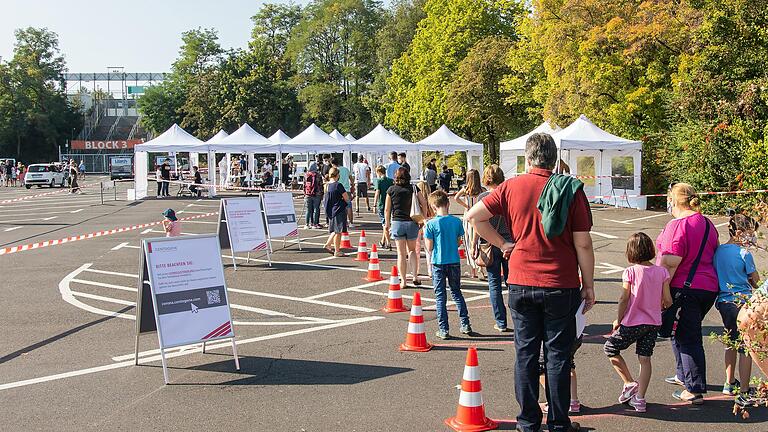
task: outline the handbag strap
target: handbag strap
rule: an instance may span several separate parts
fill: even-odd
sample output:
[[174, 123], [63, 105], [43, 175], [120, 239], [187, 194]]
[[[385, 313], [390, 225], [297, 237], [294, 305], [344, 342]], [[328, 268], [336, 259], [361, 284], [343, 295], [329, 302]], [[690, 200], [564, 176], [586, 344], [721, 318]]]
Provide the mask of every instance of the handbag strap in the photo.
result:
[[704, 219], [706, 220], [706, 225], [703, 239], [699, 248], [697, 256], [693, 262], [686, 281], [684, 284], [684, 289], [690, 288], [698, 267], [700, 263], [701, 258], [709, 236], [710, 230], [710, 224], [709, 220]]

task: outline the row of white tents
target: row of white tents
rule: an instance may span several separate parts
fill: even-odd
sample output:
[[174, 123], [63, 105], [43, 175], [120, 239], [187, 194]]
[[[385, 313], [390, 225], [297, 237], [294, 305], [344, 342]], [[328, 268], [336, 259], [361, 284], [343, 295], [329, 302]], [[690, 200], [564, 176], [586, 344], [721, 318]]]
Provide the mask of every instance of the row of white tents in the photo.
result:
[[[227, 154], [226, 161], [230, 162], [229, 154], [247, 154], [249, 158], [249, 166], [254, 167], [254, 154], [274, 154], [278, 165], [282, 153], [342, 153], [344, 157], [344, 165], [350, 168], [352, 152], [366, 155], [369, 161], [378, 161], [383, 162], [389, 152], [394, 151], [406, 153], [413, 166], [422, 167], [421, 155], [422, 151], [440, 151], [449, 154], [459, 151], [467, 152], [469, 168], [482, 169], [482, 157], [483, 145], [466, 140], [457, 135], [444, 125], [431, 135], [423, 140], [414, 143], [407, 141], [380, 125], [363, 137], [355, 140], [351, 135], [344, 136], [335, 130], [329, 134], [313, 124], [292, 139], [279, 130], [268, 139], [252, 129], [248, 124], [244, 124], [236, 131], [229, 135], [222, 130], [206, 142], [202, 141], [175, 125], [154, 139], [135, 147], [136, 198], [147, 197], [148, 177], [148, 153], [166, 152], [170, 153], [189, 152], [191, 165], [196, 165], [200, 153], [208, 153], [208, 161], [215, 161], [215, 154]], [[208, 180], [212, 186], [211, 191], [215, 191], [216, 176], [209, 173]], [[216, 166], [209, 162], [209, 170], [215, 170]], [[421, 176], [421, 170], [413, 176]]]
[[[254, 154], [275, 154], [277, 162], [284, 153], [343, 153], [345, 166], [351, 166], [351, 152], [363, 154], [371, 161], [384, 163], [388, 153], [394, 151], [407, 153], [413, 167], [422, 167], [421, 151], [437, 151], [451, 154], [461, 151], [467, 152], [468, 168], [482, 170], [482, 157], [483, 145], [461, 138], [444, 125], [427, 138], [414, 143], [408, 141], [379, 125], [361, 139], [355, 139], [350, 135], [344, 136], [336, 130], [329, 134], [313, 124], [292, 139], [280, 130], [268, 138], [259, 134], [246, 123], [230, 135], [222, 130], [205, 143], [175, 125], [155, 139], [135, 147], [136, 197], [147, 197], [147, 152], [190, 152], [190, 165], [196, 165], [199, 153], [208, 153], [208, 161], [215, 161], [215, 153], [226, 153], [228, 163], [230, 154], [249, 154], [249, 166], [254, 167]], [[643, 197], [611, 198], [599, 198], [603, 196], [639, 195], [641, 186], [641, 159], [642, 143], [613, 135], [597, 127], [586, 116], [582, 115], [565, 129], [544, 123], [529, 133], [500, 145], [501, 166], [508, 177], [523, 173], [525, 169], [525, 145], [529, 136], [540, 131], [552, 135], [559, 149], [561, 162], [568, 165], [570, 174], [580, 176], [584, 182], [587, 196], [597, 196], [591, 200], [629, 207], [644, 209], [647, 203]], [[209, 174], [211, 192], [215, 191], [216, 175]], [[216, 165], [209, 162], [209, 171], [214, 172]], [[420, 168], [414, 177], [422, 175]]]

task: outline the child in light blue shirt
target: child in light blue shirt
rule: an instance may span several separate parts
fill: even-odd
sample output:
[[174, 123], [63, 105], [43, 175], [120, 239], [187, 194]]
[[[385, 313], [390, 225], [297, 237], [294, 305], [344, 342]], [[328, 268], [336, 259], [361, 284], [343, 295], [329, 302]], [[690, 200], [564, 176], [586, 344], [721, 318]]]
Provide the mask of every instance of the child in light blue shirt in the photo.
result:
[[461, 324], [461, 333], [466, 334], [472, 333], [466, 304], [460, 289], [461, 267], [461, 262], [458, 251], [459, 239], [464, 236], [464, 228], [460, 219], [448, 213], [449, 201], [447, 194], [442, 191], [435, 191], [429, 197], [429, 203], [435, 211], [436, 216], [428, 221], [424, 228], [424, 235], [427, 251], [432, 257], [432, 276], [436, 302], [436, 308], [439, 328], [436, 334], [441, 339], [449, 339], [449, 328], [446, 301], [446, 280], [450, 289], [452, 297], [457, 306]]
[[[739, 332], [737, 320], [740, 310], [746, 301], [751, 297], [753, 289], [759, 288], [759, 277], [752, 255], [747, 248], [756, 242], [755, 233], [759, 226], [752, 218], [742, 214], [736, 214], [731, 217], [729, 224], [730, 241], [718, 247], [714, 256], [714, 265], [717, 272], [719, 283], [719, 291], [716, 306], [721, 315], [724, 327], [730, 340], [734, 342], [739, 341]], [[751, 374], [752, 360], [742, 347], [737, 350], [727, 347], [725, 355], [726, 381], [723, 387], [723, 393], [729, 395], [739, 394], [739, 397], [748, 397]], [[738, 365], [740, 381], [735, 378], [735, 374], [737, 355], [739, 359]], [[740, 388], [743, 381], [747, 388]]]

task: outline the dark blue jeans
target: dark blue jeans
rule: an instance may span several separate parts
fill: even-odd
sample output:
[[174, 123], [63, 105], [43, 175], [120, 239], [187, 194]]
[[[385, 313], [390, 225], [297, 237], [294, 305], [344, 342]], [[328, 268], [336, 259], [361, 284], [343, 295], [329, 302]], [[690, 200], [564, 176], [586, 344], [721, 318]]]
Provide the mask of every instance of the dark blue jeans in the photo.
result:
[[[705, 316], [714, 304], [717, 296], [716, 292], [706, 291], [695, 289], [687, 289], [681, 304], [680, 316], [675, 336], [672, 342], [672, 348], [676, 361], [676, 375], [684, 383], [687, 390], [692, 393], [706, 393], [706, 363], [702, 337], [702, 322]], [[671, 293], [674, 298], [681, 289], [672, 288]]]
[[492, 251], [493, 261], [491, 265], [486, 268], [488, 280], [490, 301], [496, 323], [501, 328], [507, 328], [507, 312], [504, 304], [503, 291], [506, 286], [506, 282], [508, 275], [508, 263], [503, 257], [502, 251], [496, 247], [492, 247]]
[[317, 196], [305, 196], [305, 225], [318, 225], [320, 216], [320, 204], [323, 197]]
[[449, 328], [446, 300], [446, 280], [450, 289], [453, 300], [456, 304], [462, 326], [470, 324], [467, 307], [463, 296], [460, 289], [461, 270], [461, 266], [458, 262], [457, 264], [433, 264], [432, 271], [432, 276], [435, 295], [437, 316], [439, 329], [448, 332]]
[[547, 425], [550, 432], [567, 431], [570, 426], [568, 412], [570, 401], [570, 359], [571, 351], [576, 335], [575, 313], [581, 301], [579, 289], [544, 288], [514, 285], [509, 286], [509, 305], [514, 328], [516, 356], [515, 373], [515, 392], [521, 411], [517, 418], [517, 429], [526, 432], [537, 432], [541, 429], [542, 413], [538, 403], [539, 391], [539, 354], [543, 342], [546, 367], [545, 377], [549, 407], [547, 417]]

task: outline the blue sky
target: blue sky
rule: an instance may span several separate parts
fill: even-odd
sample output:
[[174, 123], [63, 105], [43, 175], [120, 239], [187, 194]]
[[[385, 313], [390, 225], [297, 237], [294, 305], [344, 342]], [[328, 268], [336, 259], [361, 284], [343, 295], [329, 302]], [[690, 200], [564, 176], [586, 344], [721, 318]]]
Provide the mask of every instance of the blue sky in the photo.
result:
[[[180, 36], [183, 31], [199, 27], [214, 28], [219, 31], [220, 42], [224, 48], [242, 47], [247, 44], [252, 26], [250, 19], [264, 3], [289, 3], [289, 0], [137, 0], [126, 1], [104, 0], [3, 0], [0, 10], [0, 55], [5, 61], [12, 56], [15, 29], [23, 27], [46, 27], [59, 35], [60, 48], [65, 57], [70, 72], [105, 72], [108, 66], [122, 66], [129, 72], [166, 72], [177, 55], [181, 41]], [[296, 0], [292, 3], [304, 5], [309, 0]]]

